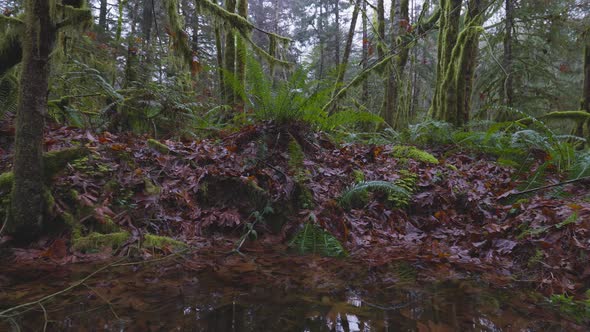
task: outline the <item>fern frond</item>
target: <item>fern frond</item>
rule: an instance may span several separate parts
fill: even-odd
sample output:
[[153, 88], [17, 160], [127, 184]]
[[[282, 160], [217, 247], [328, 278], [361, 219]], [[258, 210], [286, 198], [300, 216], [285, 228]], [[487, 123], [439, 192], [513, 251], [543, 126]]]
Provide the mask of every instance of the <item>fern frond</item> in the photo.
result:
[[585, 177], [590, 176], [590, 151], [586, 151], [576, 155], [576, 159], [569, 173], [570, 179], [577, 179]]
[[310, 222], [305, 224], [304, 228], [299, 231], [290, 242], [288, 246], [295, 248], [300, 254], [319, 254], [323, 256], [334, 257], [342, 257], [347, 256], [347, 253], [340, 242], [331, 234], [318, 226]]

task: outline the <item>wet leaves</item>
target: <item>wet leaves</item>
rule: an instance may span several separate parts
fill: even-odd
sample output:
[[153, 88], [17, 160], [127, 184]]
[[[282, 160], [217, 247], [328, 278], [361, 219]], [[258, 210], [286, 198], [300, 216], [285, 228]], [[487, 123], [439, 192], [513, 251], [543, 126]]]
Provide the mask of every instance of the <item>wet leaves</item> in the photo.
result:
[[[223, 243], [233, 243], [241, 235], [253, 212], [270, 205], [276, 211], [256, 227], [260, 240], [281, 246], [314, 215], [317, 224], [340, 240], [351, 256], [364, 262], [367, 266], [380, 267], [401, 260], [424, 265], [422, 273], [446, 271], [450, 274], [478, 273], [488, 280], [504, 286], [507, 276], [532, 280], [545, 292], [583, 291], [582, 286], [590, 281], [586, 258], [590, 255], [590, 205], [587, 201], [589, 184], [584, 182], [563, 187], [569, 198], [554, 198], [540, 191], [518, 201], [507, 201], [519, 182], [534, 174], [516, 174], [515, 169], [498, 165], [493, 158], [475, 153], [440, 150], [430, 151], [441, 163], [436, 164], [394, 157], [393, 146], [336, 145], [320, 133], [311, 133], [301, 124], [281, 125], [264, 123], [221, 137], [199, 141], [160, 140], [171, 153], [161, 153], [147, 144], [147, 137], [105, 132], [98, 134], [71, 128], [54, 128], [47, 133], [47, 149], [58, 149], [78, 144], [87, 145], [94, 153], [82, 166], [70, 167], [56, 178], [54, 192], [58, 208], [56, 218], [65, 211], [85, 211], [79, 217], [85, 226], [110, 220], [137, 235], [151, 233], [179, 238], [188, 243], [216, 247]], [[356, 182], [359, 174], [367, 181], [397, 183], [403, 171], [416, 175], [416, 187], [406, 208], [388, 204], [387, 195], [377, 192], [368, 193], [365, 201], [349, 210], [341, 209], [336, 200], [345, 189]], [[19, 253], [18, 259], [56, 259], [64, 256], [64, 247], [58, 242], [49, 240], [39, 244], [42, 250]], [[300, 171], [294, 172], [289, 164], [288, 144], [293, 138], [301, 145], [304, 155]], [[297, 184], [308, 189], [314, 204], [309, 210], [300, 210], [294, 203]], [[6, 170], [9, 166], [9, 153], [3, 153], [0, 162]], [[244, 274], [258, 273], [243, 266]], [[66, 240], [66, 256], [74, 254], [68, 249]], [[11, 151], [11, 147], [2, 147], [3, 151]], [[551, 175], [553, 181], [559, 180], [557, 175]]]

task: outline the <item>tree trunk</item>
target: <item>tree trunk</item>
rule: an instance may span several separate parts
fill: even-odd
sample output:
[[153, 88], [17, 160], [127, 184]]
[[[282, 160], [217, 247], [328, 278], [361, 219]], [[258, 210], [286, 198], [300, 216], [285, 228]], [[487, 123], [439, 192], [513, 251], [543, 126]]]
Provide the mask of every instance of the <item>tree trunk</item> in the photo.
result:
[[449, 88], [449, 84], [451, 84], [447, 78], [451, 78], [449, 72], [452, 62], [452, 52], [457, 42], [462, 0], [441, 0], [440, 3], [441, 10], [439, 26], [438, 48], [437, 55], [437, 73], [436, 86], [430, 111], [431, 117], [437, 120], [446, 121], [457, 124], [455, 120], [455, 114], [447, 107], [449, 104], [456, 105], [457, 98], [455, 89]]
[[392, 24], [391, 39], [392, 51], [399, 55], [393, 59], [391, 64], [385, 90], [382, 114], [385, 121], [390, 125], [396, 128], [403, 127], [407, 121], [407, 116], [402, 116], [402, 110], [400, 106], [400, 97], [403, 87], [402, 81], [409, 55], [409, 47], [401, 42], [404, 35], [408, 33], [409, 23], [409, 0], [402, 0], [399, 2], [392, 0]]
[[503, 42], [504, 50], [504, 57], [503, 62], [504, 70], [508, 73], [502, 88], [504, 104], [509, 107], [513, 107], [514, 99], [513, 92], [513, 77], [512, 73], [513, 69], [513, 58], [512, 45], [513, 41], [512, 32], [514, 24], [514, 0], [505, 0], [505, 10], [506, 14], [505, 23], [505, 33]]
[[[338, 68], [338, 74], [337, 78], [332, 95], [332, 98], [334, 98], [340, 86], [344, 80], [344, 78], [348, 64], [352, 47], [356, 25], [358, 19], [358, 15], [360, 10], [360, 2], [363, 0], [356, 0], [353, 11], [349, 31], [347, 37], [343, 58], [342, 62]], [[334, 103], [335, 106], [330, 110], [331, 114], [336, 108], [336, 103]]]
[[143, 0], [143, 8], [141, 26], [144, 45], [149, 45], [151, 34], [152, 25], [153, 17], [153, 0]]
[[[242, 36], [237, 36], [236, 65], [237, 79], [240, 85], [240, 89], [245, 89], [246, 81], [246, 67], [247, 53], [246, 42]], [[248, 15], [248, 0], [239, 0], [238, 4], [237, 11], [239, 15], [247, 19]], [[241, 97], [238, 97], [242, 109], [244, 106], [244, 100], [241, 100]]]
[[379, 58], [382, 58], [385, 54], [385, 45], [384, 41], [385, 33], [385, 13], [384, 0], [378, 0], [377, 9], [377, 52]]
[[[590, 28], [584, 32], [582, 37], [585, 42], [584, 47], [584, 73], [583, 90], [580, 108], [585, 111], [590, 113]], [[576, 132], [575, 132], [577, 136], [584, 137], [588, 140], [590, 140], [590, 121], [585, 121], [585, 122], [577, 126]]]
[[484, 0], [469, 0], [468, 7], [468, 11], [465, 19], [467, 30], [462, 32], [466, 34], [462, 52], [459, 55], [459, 61], [458, 72], [455, 78], [455, 82], [458, 95], [456, 117], [458, 122], [455, 124], [460, 125], [468, 124], [471, 105], [471, 99], [473, 87], [473, 82], [477, 61], [479, 46], [480, 27], [483, 22], [482, 13], [484, 9]]
[[[366, 1], [368, 0], [361, 0], [362, 2], [363, 21], [362, 22], [363, 27], [362, 44], [362, 61], [363, 71], [368, 68], [368, 53], [369, 49], [368, 30], [367, 6]], [[361, 100], [365, 104], [369, 101], [368, 94], [368, 79], [363, 80]]]
[[16, 236], [25, 239], [38, 236], [42, 228], [45, 203], [44, 197], [43, 146], [44, 118], [47, 112], [47, 97], [49, 73], [49, 56], [53, 49], [56, 36], [56, 26], [52, 21], [49, 0], [26, 0], [25, 5], [25, 21], [26, 29], [23, 41], [23, 55], [19, 102], [16, 121], [16, 129], [14, 163], [14, 186], [12, 194], [12, 221]]
[[99, 19], [99, 23], [98, 23], [101, 30], [106, 31], [107, 31], [107, 11], [108, 1], [106, 0], [100, 0]]
[[[225, 51], [224, 66], [225, 72], [224, 76], [233, 75], [232, 79], [235, 80], [236, 78], [236, 38], [235, 34], [232, 30], [231, 25], [227, 22], [225, 32], [226, 30]], [[229, 105], [234, 105], [235, 101], [235, 96], [231, 79], [225, 77], [225, 81], [224, 85], [225, 89], [224, 93], [225, 97], [225, 102]], [[236, 0], [226, 0], [226, 10], [231, 13], [235, 13], [236, 9]]]
[[225, 91], [226, 89], [225, 86], [224, 67], [223, 58], [224, 60], [222, 34], [221, 27], [219, 22], [215, 22], [214, 25], [215, 25], [214, 30], [215, 39], [216, 55], [217, 65], [219, 84], [219, 94], [221, 102], [226, 100], [225, 95]]
[[339, 12], [340, 8], [339, 6], [340, 0], [334, 0], [335, 24], [334, 40], [335, 44], [335, 53], [334, 51], [335, 59], [335, 63], [336, 67], [339, 67], [341, 63], [340, 60], [340, 14]]

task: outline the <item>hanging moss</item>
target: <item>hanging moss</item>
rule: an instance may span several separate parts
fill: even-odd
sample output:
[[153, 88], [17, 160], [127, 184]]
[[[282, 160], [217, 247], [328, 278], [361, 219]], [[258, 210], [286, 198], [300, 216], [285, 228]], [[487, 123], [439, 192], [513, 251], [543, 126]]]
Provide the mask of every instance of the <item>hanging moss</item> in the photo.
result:
[[249, 38], [252, 30], [258, 30], [270, 37], [283, 43], [290, 43], [292, 39], [277, 34], [259, 29], [245, 18], [236, 13], [231, 12], [216, 4], [208, 0], [197, 0], [196, 3], [201, 11], [210, 13], [211, 15], [219, 18], [224, 22], [230, 25], [235, 30], [251, 45], [255, 52], [263, 57], [271, 63], [277, 65], [291, 66], [293, 63], [276, 58], [261, 48]]

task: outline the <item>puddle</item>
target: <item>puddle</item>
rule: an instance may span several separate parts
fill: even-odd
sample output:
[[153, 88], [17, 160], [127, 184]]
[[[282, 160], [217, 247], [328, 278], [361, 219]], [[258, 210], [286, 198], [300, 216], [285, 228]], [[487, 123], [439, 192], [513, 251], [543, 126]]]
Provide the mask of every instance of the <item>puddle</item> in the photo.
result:
[[[535, 305], [525, 295], [514, 291], [493, 291], [473, 281], [448, 281], [436, 283], [412, 282], [373, 283], [367, 275], [357, 274], [361, 281], [346, 283], [336, 280], [339, 276], [322, 273], [321, 267], [327, 260], [320, 261], [317, 268], [293, 270], [293, 266], [276, 266], [271, 270], [234, 263], [240, 259], [236, 257], [233, 265], [217, 262], [212, 266], [196, 268], [185, 262], [178, 262], [156, 267], [122, 267], [104, 272], [87, 281], [66, 294], [56, 296], [40, 305], [32, 306], [25, 312], [0, 322], [0, 331], [27, 331], [42, 330], [46, 323], [48, 331], [316, 331], [558, 331], [584, 330], [583, 327], [559, 317], [556, 313], [543, 306]], [[52, 270], [34, 270], [3, 274], [0, 279], [0, 310], [30, 301], [63, 289], [92, 272], [89, 266], [56, 267]]]

